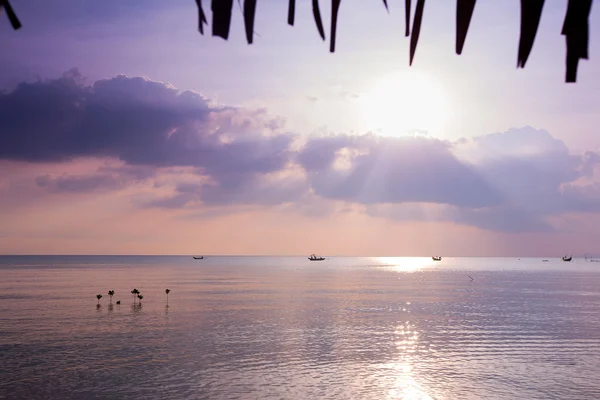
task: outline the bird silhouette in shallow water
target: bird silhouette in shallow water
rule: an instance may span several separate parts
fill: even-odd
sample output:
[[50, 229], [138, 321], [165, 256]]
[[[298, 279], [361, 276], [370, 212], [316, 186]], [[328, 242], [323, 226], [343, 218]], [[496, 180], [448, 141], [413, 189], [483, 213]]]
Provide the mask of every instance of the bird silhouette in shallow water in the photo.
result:
[[121, 301], [119, 300], [115, 303], [118, 305], [122, 304], [121, 303]]

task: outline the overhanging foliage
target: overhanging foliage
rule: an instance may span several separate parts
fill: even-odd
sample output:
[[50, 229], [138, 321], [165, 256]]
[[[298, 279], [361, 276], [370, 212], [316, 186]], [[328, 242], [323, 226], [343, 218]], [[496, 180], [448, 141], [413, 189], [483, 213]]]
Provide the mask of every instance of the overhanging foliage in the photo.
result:
[[[588, 59], [589, 29], [589, 16], [593, 0], [569, 0], [561, 34], [566, 37], [566, 82], [576, 82], [579, 59]], [[517, 64], [517, 68], [524, 68], [533, 47], [544, 5], [544, 0], [520, 0], [521, 8], [521, 20]], [[212, 35], [228, 40], [234, 0], [211, 0], [212, 22]], [[413, 63], [424, 13], [425, 0], [417, 0], [411, 28], [410, 22], [411, 12], [411, 0], [405, 0], [405, 36], [410, 36], [409, 66]], [[477, 0], [456, 0], [456, 53], [460, 55], [463, 49], [475, 5]], [[243, 11], [247, 43], [252, 44], [257, 0], [243, 0]], [[331, 0], [332, 7], [330, 29], [330, 52], [335, 52], [337, 24], [341, 0]], [[16, 30], [20, 28], [21, 24], [8, 0], [0, 0], [0, 12], [4, 9], [12, 26]], [[319, 6], [319, 0], [312, 0], [313, 15], [319, 35], [325, 41], [326, 36]], [[204, 25], [208, 23], [201, 0], [195, 0], [198, 10], [199, 32], [204, 35]], [[294, 26], [296, 0], [288, 0], [288, 24]], [[387, 0], [382, 0], [386, 10], [388, 7]]]

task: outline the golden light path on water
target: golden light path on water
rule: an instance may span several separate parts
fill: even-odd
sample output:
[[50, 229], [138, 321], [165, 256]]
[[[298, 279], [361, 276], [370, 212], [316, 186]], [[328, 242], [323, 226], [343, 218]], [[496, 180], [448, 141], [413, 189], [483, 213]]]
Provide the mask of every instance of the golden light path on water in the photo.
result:
[[[434, 400], [418, 382], [413, 366], [418, 356], [419, 338], [419, 333], [409, 319], [397, 325], [394, 333], [397, 352], [397, 361], [377, 365], [378, 375], [389, 377], [382, 385], [389, 388], [386, 394], [386, 399], [423, 400]], [[375, 260], [383, 270], [405, 273], [414, 273], [433, 266], [433, 259], [426, 257], [377, 257]], [[407, 302], [407, 308], [411, 303]]]
[[373, 259], [379, 264], [381, 269], [389, 271], [402, 272], [408, 272], [408, 273], [420, 271], [424, 269], [433, 265], [432, 259], [427, 257], [377, 257]]

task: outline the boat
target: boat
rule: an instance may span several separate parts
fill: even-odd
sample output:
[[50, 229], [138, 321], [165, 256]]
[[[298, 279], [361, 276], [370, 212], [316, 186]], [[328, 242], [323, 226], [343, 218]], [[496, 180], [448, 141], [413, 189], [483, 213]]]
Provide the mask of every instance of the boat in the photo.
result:
[[312, 254], [307, 258], [311, 261], [321, 261], [325, 260], [325, 258], [320, 256], [316, 256], [315, 254]]
[[434, 261], [441, 261], [442, 257], [440, 256], [436, 256], [438, 257], [433, 256], [432, 259]]
[[200, 260], [204, 258], [203, 256], [193, 256], [193, 259], [198, 260]]
[[572, 260], [572, 256], [568, 256], [568, 258], [566, 255], [562, 257], [562, 261], [569, 262]]

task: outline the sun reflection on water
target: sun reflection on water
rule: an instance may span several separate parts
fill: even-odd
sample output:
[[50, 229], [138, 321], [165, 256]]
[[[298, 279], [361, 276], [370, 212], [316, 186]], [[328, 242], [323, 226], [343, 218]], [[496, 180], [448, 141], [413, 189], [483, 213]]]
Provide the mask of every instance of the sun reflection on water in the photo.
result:
[[398, 325], [395, 330], [396, 339], [395, 343], [398, 354], [398, 359], [394, 362], [383, 364], [379, 367], [386, 370], [394, 379], [390, 382], [391, 386], [386, 396], [387, 399], [424, 400], [433, 400], [415, 379], [415, 373], [413, 369], [413, 364], [418, 348], [419, 343], [418, 341], [419, 335], [414, 326], [412, 326], [408, 320], [406, 323]]
[[424, 269], [429, 267], [433, 265], [431, 258], [425, 257], [376, 257], [376, 261], [382, 269], [390, 271], [401, 272], [416, 272]]

